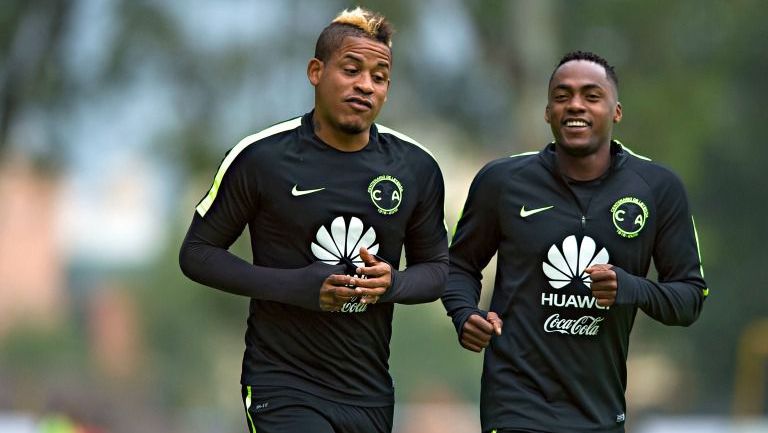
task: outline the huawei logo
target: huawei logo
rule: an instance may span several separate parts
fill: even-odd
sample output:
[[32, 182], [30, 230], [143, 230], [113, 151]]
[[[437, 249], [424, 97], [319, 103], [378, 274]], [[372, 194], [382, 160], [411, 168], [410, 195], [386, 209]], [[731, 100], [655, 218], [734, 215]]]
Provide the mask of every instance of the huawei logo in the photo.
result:
[[359, 254], [360, 247], [366, 247], [370, 253], [375, 255], [378, 251], [380, 245], [376, 243], [376, 234], [373, 227], [368, 227], [366, 231], [363, 223], [358, 217], [350, 217], [348, 226], [344, 218], [340, 216], [334, 219], [330, 225], [330, 230], [323, 225], [318, 229], [315, 242], [311, 242], [311, 250], [317, 259], [325, 263], [333, 265], [340, 264], [345, 264], [350, 275], [354, 274], [356, 268], [365, 265]]
[[580, 246], [575, 235], [570, 235], [563, 240], [561, 249], [557, 244], [551, 246], [547, 255], [548, 262], [543, 262], [542, 266], [544, 274], [549, 278], [549, 283], [554, 289], [559, 289], [577, 280], [589, 288], [591, 283], [590, 276], [583, 271], [588, 267], [597, 264], [607, 264], [609, 259], [609, 254], [605, 248], [596, 253], [596, 243], [590, 236], [583, 236]]

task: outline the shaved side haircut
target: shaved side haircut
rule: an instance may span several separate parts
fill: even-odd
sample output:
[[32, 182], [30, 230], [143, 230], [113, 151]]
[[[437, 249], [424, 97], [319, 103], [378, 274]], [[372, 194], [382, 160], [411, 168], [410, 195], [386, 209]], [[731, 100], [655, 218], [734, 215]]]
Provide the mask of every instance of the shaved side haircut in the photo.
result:
[[391, 49], [391, 38], [394, 31], [392, 26], [383, 15], [358, 7], [352, 10], [344, 10], [322, 31], [317, 40], [314, 57], [325, 62], [341, 45], [345, 37], [364, 37], [382, 43]]

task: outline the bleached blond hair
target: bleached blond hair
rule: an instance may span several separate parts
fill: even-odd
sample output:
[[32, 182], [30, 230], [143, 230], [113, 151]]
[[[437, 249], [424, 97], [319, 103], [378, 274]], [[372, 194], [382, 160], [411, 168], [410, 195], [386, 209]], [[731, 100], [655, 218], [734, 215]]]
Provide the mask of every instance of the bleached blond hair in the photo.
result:
[[386, 17], [381, 14], [359, 7], [349, 10], [343, 10], [320, 34], [316, 44], [315, 57], [324, 61], [340, 46], [344, 38], [349, 36], [369, 38], [384, 44], [391, 49], [393, 29]]

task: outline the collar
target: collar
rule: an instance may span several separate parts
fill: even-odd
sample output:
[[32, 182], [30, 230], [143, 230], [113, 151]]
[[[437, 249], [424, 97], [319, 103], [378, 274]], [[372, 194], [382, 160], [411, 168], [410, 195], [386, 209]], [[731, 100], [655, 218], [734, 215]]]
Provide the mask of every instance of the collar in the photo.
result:
[[[611, 174], [623, 166], [626, 162], [628, 158], [628, 153], [617, 140], [611, 140], [610, 146], [611, 162], [606, 176]], [[554, 141], [547, 144], [539, 153], [539, 159], [544, 166], [551, 172], [560, 176], [560, 172], [557, 168], [557, 160]]]

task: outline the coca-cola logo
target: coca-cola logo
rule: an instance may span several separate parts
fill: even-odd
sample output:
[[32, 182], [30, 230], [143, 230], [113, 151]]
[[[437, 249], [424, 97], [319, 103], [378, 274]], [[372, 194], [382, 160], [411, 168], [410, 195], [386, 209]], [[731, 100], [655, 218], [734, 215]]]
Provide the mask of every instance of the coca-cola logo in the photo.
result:
[[344, 303], [340, 311], [346, 313], [358, 313], [366, 311], [369, 304], [359, 303], [359, 297], [355, 297]]
[[544, 324], [544, 331], [550, 333], [558, 333], [570, 335], [585, 335], [590, 336], [597, 335], [601, 322], [606, 318], [602, 317], [589, 315], [574, 319], [561, 318], [559, 313], [555, 313], [548, 317]]

